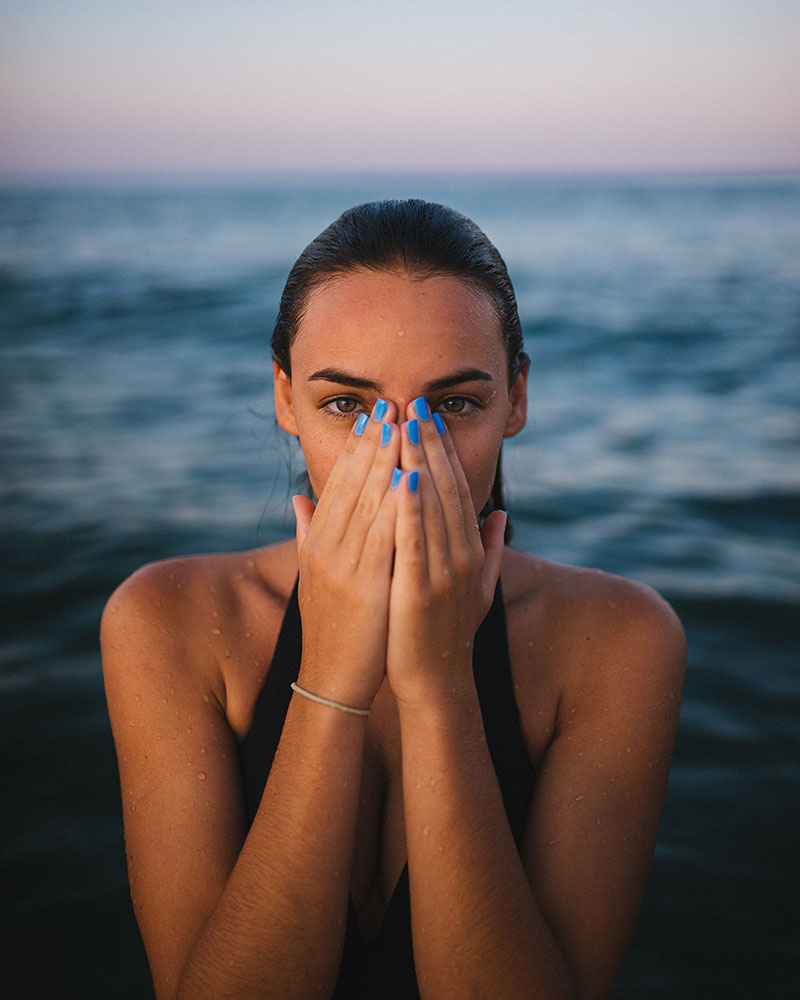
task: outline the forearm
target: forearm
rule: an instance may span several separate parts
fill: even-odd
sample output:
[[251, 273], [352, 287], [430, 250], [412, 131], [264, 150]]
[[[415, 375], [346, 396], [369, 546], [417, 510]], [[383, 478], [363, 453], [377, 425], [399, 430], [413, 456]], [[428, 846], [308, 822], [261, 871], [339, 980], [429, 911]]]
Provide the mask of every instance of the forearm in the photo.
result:
[[221, 898], [186, 962], [177, 995], [180, 999], [223, 996], [293, 998], [331, 996], [336, 981], [346, 923], [354, 833], [358, 807], [365, 719], [322, 706], [295, 695], [288, 711], [280, 743], [259, 809]]
[[400, 706], [403, 758], [403, 777], [415, 959], [422, 1000], [494, 996], [501, 1000], [567, 997], [573, 993], [566, 966], [532, 892], [511, 833], [484, 734], [480, 706], [473, 684], [467, 683], [463, 690]]

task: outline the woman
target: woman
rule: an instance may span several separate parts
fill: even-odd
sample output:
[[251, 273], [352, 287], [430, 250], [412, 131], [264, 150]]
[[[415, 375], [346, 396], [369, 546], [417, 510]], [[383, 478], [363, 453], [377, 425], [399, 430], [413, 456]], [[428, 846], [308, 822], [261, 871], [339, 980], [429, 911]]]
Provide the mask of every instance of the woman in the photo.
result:
[[498, 480], [501, 443], [525, 425], [527, 363], [511, 284], [500, 255], [473, 223], [441, 206], [413, 201], [370, 204], [348, 211], [305, 250], [288, 278], [273, 338], [276, 413], [281, 428], [299, 437], [316, 501], [295, 496], [297, 539], [248, 553], [173, 560], [142, 568], [112, 596], [103, 618], [104, 673], [120, 767], [132, 897], [159, 997], [601, 997], [608, 994], [632, 934], [654, 844], [677, 722], [685, 655], [682, 629], [668, 606], [647, 588], [598, 572], [553, 564], [506, 546]]

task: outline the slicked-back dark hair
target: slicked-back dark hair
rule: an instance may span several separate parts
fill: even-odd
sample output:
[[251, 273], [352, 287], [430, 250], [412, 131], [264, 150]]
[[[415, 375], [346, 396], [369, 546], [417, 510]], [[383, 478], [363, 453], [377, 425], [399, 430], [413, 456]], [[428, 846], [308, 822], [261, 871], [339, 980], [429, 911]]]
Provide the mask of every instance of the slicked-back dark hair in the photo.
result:
[[[460, 279], [487, 295], [497, 316], [506, 350], [509, 386], [527, 362], [515, 295], [504, 261], [487, 236], [468, 218], [440, 204], [412, 199], [373, 202], [360, 205], [345, 212], [306, 247], [290, 271], [283, 293], [271, 341], [273, 358], [291, 379], [290, 349], [301, 323], [310, 292], [327, 280], [361, 269], [377, 271], [400, 271], [420, 279], [438, 275], [448, 275]], [[488, 510], [505, 508], [498, 457], [498, 466]]]

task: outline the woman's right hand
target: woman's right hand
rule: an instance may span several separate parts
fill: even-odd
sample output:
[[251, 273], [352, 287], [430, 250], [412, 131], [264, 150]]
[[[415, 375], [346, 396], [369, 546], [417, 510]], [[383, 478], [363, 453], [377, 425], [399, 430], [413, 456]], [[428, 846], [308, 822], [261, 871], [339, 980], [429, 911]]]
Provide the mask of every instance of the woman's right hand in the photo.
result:
[[391, 488], [393, 473], [399, 463], [400, 437], [395, 404], [378, 401], [370, 418], [363, 413], [352, 430], [316, 505], [306, 496], [292, 498], [296, 517], [299, 570], [299, 598], [303, 635], [303, 650], [299, 684], [316, 694], [356, 707], [369, 707], [385, 675], [390, 587], [394, 552], [397, 493]]

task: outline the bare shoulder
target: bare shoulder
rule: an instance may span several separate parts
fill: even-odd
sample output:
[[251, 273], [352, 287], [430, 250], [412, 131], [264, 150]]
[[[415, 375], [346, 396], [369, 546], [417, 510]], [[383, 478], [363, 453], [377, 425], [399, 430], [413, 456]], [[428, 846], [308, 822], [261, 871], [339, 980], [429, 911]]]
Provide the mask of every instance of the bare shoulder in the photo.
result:
[[680, 621], [669, 603], [648, 585], [601, 571], [548, 562], [515, 550], [509, 550], [503, 570], [504, 593], [511, 635], [539, 646], [544, 642], [559, 649], [577, 651], [589, 644], [595, 657], [605, 649], [613, 650], [618, 657], [621, 645], [629, 648], [634, 655], [645, 647], [652, 653], [662, 648], [667, 660], [682, 659], [685, 647], [685, 637]]
[[262, 683], [282, 617], [294, 580], [293, 545], [282, 544], [248, 552], [191, 556], [150, 563], [136, 571], [116, 589], [107, 602], [101, 622], [101, 643], [107, 689], [155, 680], [158, 674], [161, 684], [173, 687], [188, 685], [199, 689], [235, 719], [249, 697], [250, 685]]
[[615, 713], [657, 704], [668, 705], [670, 716], [677, 718], [686, 660], [686, 643], [682, 625], [668, 602], [649, 586], [598, 570], [557, 564], [509, 549], [502, 569], [512, 667], [523, 721], [527, 718], [537, 756], [552, 738], [558, 725], [576, 709], [611, 718]]

